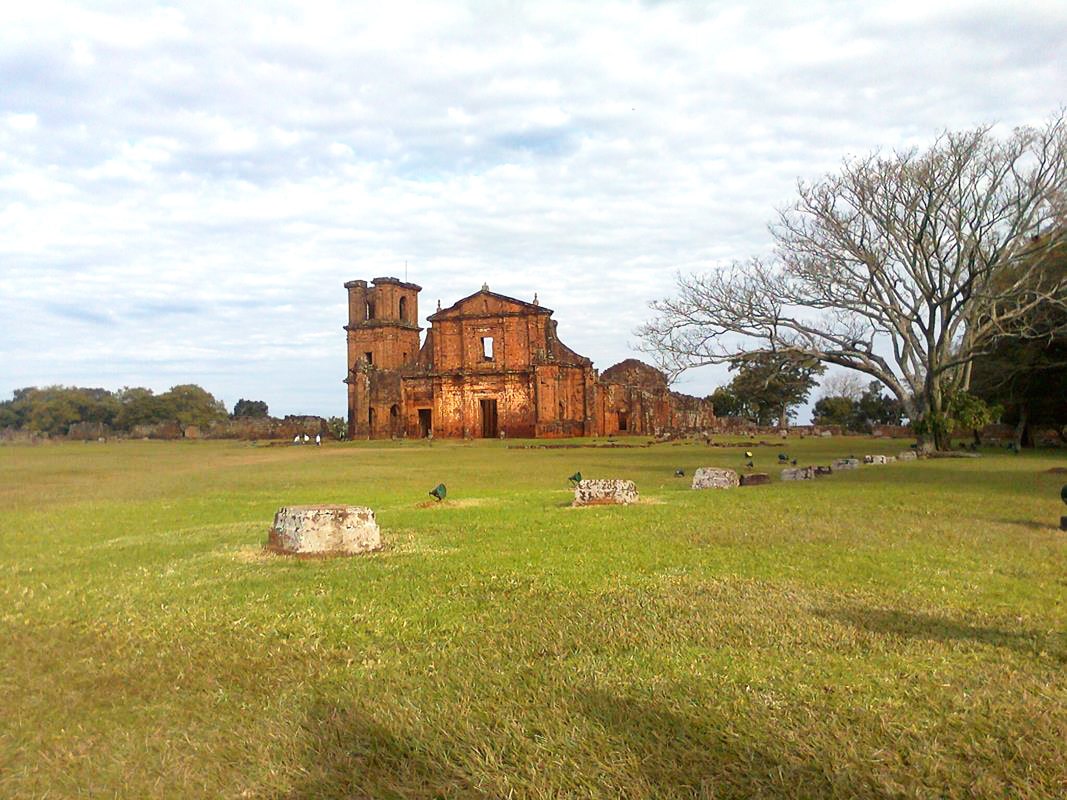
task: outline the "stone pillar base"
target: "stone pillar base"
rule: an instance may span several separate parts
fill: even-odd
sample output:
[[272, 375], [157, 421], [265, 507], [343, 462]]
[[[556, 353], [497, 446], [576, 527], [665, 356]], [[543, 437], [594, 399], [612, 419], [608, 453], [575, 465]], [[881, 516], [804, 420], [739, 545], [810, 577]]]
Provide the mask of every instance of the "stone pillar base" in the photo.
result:
[[286, 506], [278, 510], [268, 536], [267, 549], [277, 553], [301, 555], [348, 555], [372, 551], [381, 548], [381, 534], [372, 509], [365, 507], [335, 505]]
[[638, 501], [638, 492], [633, 481], [612, 479], [601, 479], [597, 480], [580, 480], [574, 488], [575, 496], [572, 506], [604, 505], [611, 504], [630, 504]]

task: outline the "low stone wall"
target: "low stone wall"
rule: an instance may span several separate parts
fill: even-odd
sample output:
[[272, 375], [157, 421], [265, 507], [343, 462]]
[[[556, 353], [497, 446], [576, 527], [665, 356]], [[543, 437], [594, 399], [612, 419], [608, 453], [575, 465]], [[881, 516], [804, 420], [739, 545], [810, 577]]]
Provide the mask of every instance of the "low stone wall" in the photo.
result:
[[180, 439], [269, 440], [291, 440], [296, 436], [307, 435], [312, 438], [317, 434], [331, 439], [325, 419], [315, 416], [290, 416], [283, 419], [270, 417], [264, 418], [244, 418], [220, 420], [205, 426], [191, 425], [183, 426], [175, 422], [135, 426], [129, 433], [129, 438], [140, 438], [173, 440]]
[[765, 473], [748, 473], [740, 476], [740, 486], [744, 487], [770, 484], [771, 480], [769, 475]]
[[900, 438], [915, 438], [915, 434], [910, 425], [893, 425], [879, 424], [872, 427], [870, 435], [877, 437]]
[[811, 480], [815, 478], [815, 471], [814, 467], [807, 467], [800, 467], [783, 469], [781, 472], [781, 481]]

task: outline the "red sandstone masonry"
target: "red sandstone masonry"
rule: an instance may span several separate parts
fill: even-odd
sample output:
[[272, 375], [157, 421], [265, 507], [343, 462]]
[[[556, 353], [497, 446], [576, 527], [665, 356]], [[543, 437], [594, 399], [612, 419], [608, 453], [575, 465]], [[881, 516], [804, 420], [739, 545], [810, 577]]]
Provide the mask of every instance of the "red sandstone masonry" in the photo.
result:
[[671, 392], [662, 373], [636, 360], [627, 360], [598, 376], [591, 360], [572, 351], [559, 340], [551, 309], [491, 292], [487, 287], [428, 317], [431, 327], [420, 347], [417, 308], [418, 286], [390, 278], [377, 278], [369, 283], [359, 280], [345, 283], [349, 293], [348, 356], [348, 434], [354, 438], [417, 438], [427, 435], [444, 438], [516, 437], [548, 438], [707, 429], [715, 426], [714, 410], [708, 401]]

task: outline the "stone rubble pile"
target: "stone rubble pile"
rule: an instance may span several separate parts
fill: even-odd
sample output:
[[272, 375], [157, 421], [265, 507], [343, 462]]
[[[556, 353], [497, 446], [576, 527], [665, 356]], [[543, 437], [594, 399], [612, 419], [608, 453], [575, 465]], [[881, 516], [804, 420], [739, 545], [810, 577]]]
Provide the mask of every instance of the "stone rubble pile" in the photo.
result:
[[831, 465], [832, 470], [835, 471], [854, 470], [859, 468], [860, 461], [855, 458], [842, 458], [834, 461]]

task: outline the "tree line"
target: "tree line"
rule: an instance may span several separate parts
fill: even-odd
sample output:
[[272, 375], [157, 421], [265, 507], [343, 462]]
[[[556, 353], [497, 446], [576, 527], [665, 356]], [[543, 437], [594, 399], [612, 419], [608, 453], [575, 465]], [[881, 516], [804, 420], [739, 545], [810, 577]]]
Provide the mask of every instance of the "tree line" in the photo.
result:
[[[738, 417], [748, 419], [759, 425], [786, 427], [797, 406], [803, 404], [817, 384], [817, 378], [825, 372], [825, 367], [817, 362], [806, 364], [780, 354], [758, 354], [735, 363], [729, 368], [737, 373], [729, 383], [716, 389], [707, 399], [711, 401], [718, 417]], [[855, 378], [839, 375], [822, 382], [823, 395], [813, 406], [813, 423], [821, 425], [834, 425], [855, 431], [869, 431], [876, 425], [900, 425], [904, 417], [903, 407], [896, 399], [884, 392], [880, 382], [872, 381], [865, 387]]]
[[0, 429], [11, 428], [60, 436], [68, 434], [72, 426], [82, 423], [102, 424], [115, 431], [131, 432], [136, 426], [175, 423], [183, 427], [193, 425], [202, 426], [232, 418], [268, 416], [268, 407], [264, 401], [239, 400], [230, 414], [222, 401], [200, 386], [193, 384], [180, 384], [158, 395], [146, 387], [125, 387], [116, 391], [104, 389], [57, 385], [16, 389], [11, 400], [0, 402]]

